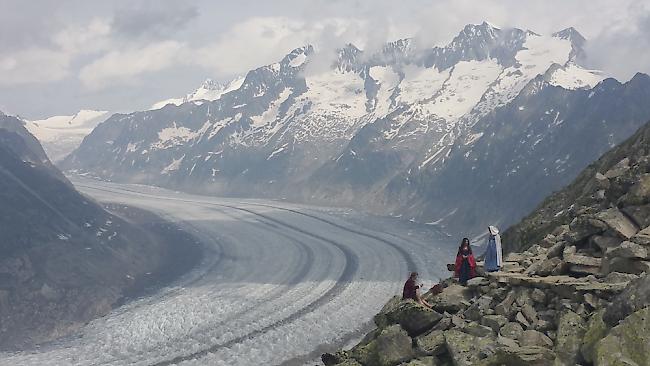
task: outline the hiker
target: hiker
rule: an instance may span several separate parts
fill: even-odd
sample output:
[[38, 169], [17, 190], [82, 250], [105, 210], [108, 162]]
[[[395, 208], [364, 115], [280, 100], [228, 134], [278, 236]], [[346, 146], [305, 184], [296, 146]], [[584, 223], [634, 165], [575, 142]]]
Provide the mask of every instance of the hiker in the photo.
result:
[[403, 295], [402, 299], [404, 300], [408, 299], [412, 299], [418, 303], [429, 308], [433, 307], [424, 300], [420, 297], [419, 289], [423, 286], [421, 285], [417, 285], [416, 282], [418, 276], [418, 272], [411, 272], [409, 277], [404, 285], [403, 291]]
[[502, 265], [502, 252], [501, 239], [499, 234], [499, 230], [494, 226], [489, 226], [488, 231], [489, 235], [486, 241], [486, 248], [485, 252], [482, 257], [484, 258], [484, 269], [488, 272], [492, 272], [499, 271]]
[[459, 280], [460, 284], [466, 285], [468, 280], [475, 277], [476, 261], [473, 255], [469, 239], [467, 238], [463, 238], [457, 254], [455, 265], [455, 275]]

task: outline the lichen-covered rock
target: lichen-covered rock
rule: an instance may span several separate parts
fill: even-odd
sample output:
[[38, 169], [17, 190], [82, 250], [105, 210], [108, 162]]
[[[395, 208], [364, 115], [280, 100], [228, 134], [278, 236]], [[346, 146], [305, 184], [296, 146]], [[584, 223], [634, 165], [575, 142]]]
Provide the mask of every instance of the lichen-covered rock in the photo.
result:
[[415, 353], [412, 347], [412, 341], [406, 332], [398, 325], [390, 325], [382, 330], [377, 337], [366, 345], [362, 346], [354, 347], [349, 353], [352, 358], [364, 365], [393, 366], [410, 360], [415, 357]]
[[610, 248], [606, 250], [606, 256], [610, 258], [613, 257], [634, 258], [639, 259], [650, 259], [650, 247], [645, 246], [629, 241], [623, 241], [619, 246]]
[[633, 274], [641, 274], [650, 271], [650, 261], [646, 261], [637, 259], [630, 258], [616, 257], [611, 258], [607, 257], [603, 259], [603, 263], [600, 271], [604, 274], [608, 274], [612, 272], [617, 272]]
[[471, 335], [478, 337], [483, 337], [492, 336], [493, 334], [493, 330], [489, 327], [481, 325], [475, 322], [471, 322], [466, 326], [462, 329], [462, 331]]
[[445, 346], [445, 337], [443, 331], [434, 331], [416, 338], [415, 342], [419, 352], [429, 356], [433, 356], [441, 354], [446, 351]]
[[557, 356], [555, 362], [556, 365], [575, 365], [580, 358], [580, 349], [585, 331], [585, 324], [583, 319], [577, 314], [571, 311], [566, 311], [560, 317], [557, 331], [555, 352]]
[[501, 328], [499, 332], [503, 337], [514, 339], [518, 339], [521, 334], [522, 334], [524, 330], [521, 324], [514, 322], [510, 322], [501, 327]]
[[644, 174], [639, 177], [637, 183], [633, 185], [627, 193], [620, 198], [618, 203], [622, 206], [635, 206], [644, 205], [650, 203], [650, 174]]
[[384, 307], [380, 313], [375, 316], [374, 320], [378, 328], [384, 328], [393, 324], [399, 324], [408, 332], [410, 336], [416, 336], [425, 332], [433, 328], [436, 323], [442, 319], [442, 315], [435, 311], [421, 305], [412, 300], [400, 300], [398, 304], [393, 297]]
[[601, 220], [607, 227], [607, 231], [623, 239], [627, 240], [633, 237], [639, 230], [633, 222], [628, 219], [625, 215], [615, 208], [610, 208], [610, 209], [602, 211], [595, 215], [597, 219]]
[[534, 330], [526, 330], [518, 337], [519, 344], [522, 346], [533, 346], [546, 347], [550, 348], [553, 347], [553, 341], [548, 337], [544, 334], [538, 331]]
[[402, 300], [400, 296], [394, 296], [383, 306], [379, 313], [374, 316], [374, 322], [378, 328], [384, 328], [391, 324], [387, 316], [390, 313], [396, 310], [401, 304]]
[[548, 366], [552, 365], [555, 358], [553, 351], [545, 347], [504, 347], [496, 350], [494, 354], [481, 361], [478, 365], [483, 366], [501, 366], [505, 365], [510, 366]]
[[650, 205], [646, 204], [641, 206], [628, 206], [621, 209], [622, 213], [623, 212], [635, 222], [638, 227], [643, 228], [650, 226]]
[[435, 357], [431, 356], [426, 356], [428, 357], [420, 357], [412, 360], [407, 363], [401, 365], [404, 366], [436, 366], [440, 365], [440, 364], [439, 360]]
[[615, 326], [618, 322], [634, 312], [635, 312], [649, 305], [650, 303], [650, 275], [647, 274], [631, 282], [622, 293], [615, 297], [612, 302], [607, 308], [603, 316], [603, 321], [610, 327]]
[[650, 343], [650, 306], [629, 315], [622, 323], [612, 329], [609, 334], [596, 344], [595, 349], [594, 365], [599, 366], [621, 365], [632, 366], [643, 366], [650, 365], [650, 353], [648, 350]]
[[650, 227], [646, 227], [646, 228], [637, 233], [634, 237], [631, 238], [631, 242], [632, 241], [638, 244], [643, 245], [650, 246]]
[[477, 364], [480, 360], [485, 358], [496, 349], [496, 345], [493, 339], [485, 337], [486, 338], [476, 337], [453, 329], [444, 332], [447, 349], [455, 366], [468, 366]]
[[508, 320], [505, 316], [499, 315], [485, 315], [481, 320], [481, 324], [490, 328], [495, 332], [499, 332], [499, 331], [503, 325], [504, 326], [508, 321]]
[[463, 286], [456, 284], [451, 284], [443, 290], [443, 292], [435, 296], [429, 296], [428, 294], [424, 296], [425, 300], [431, 304], [433, 310], [441, 313], [446, 312], [455, 313], [462, 309], [462, 303], [467, 301], [472, 298], [471, 290]]
[[590, 363], [593, 363], [596, 344], [604, 337], [609, 329], [603, 320], [604, 309], [601, 310], [593, 314], [589, 320], [586, 331], [583, 338], [581, 348], [581, 354], [584, 360]]

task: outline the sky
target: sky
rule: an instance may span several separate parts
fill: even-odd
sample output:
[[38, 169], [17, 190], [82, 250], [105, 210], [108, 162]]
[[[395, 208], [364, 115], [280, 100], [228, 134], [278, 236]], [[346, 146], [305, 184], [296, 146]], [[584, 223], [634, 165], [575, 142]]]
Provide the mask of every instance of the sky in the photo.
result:
[[37, 119], [55, 115], [71, 115], [82, 109], [91, 109], [124, 112], [147, 109], [157, 101], [182, 96], [195, 89], [208, 77], [218, 81], [228, 81], [257, 67], [278, 61], [294, 48], [311, 43], [320, 52], [332, 51], [350, 42], [365, 50], [377, 49], [385, 42], [408, 37], [415, 37], [421, 46], [446, 45], [466, 24], [487, 21], [501, 27], [516, 27], [547, 34], [572, 26], [588, 39], [586, 66], [602, 70], [608, 75], [625, 82], [637, 72], [650, 73], [650, 0], [483, 0], [479, 1], [459, 0], [240, 0], [236, 1], [114, 0], [0, 0], [0, 111], [30, 119]]

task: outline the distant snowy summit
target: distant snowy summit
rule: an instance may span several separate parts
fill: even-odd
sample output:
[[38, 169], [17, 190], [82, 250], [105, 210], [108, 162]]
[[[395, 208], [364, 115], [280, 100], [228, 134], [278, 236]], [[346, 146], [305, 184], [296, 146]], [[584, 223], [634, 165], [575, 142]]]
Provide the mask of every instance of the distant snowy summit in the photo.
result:
[[108, 111], [82, 110], [73, 115], [54, 116], [41, 120], [25, 121], [25, 126], [29, 132], [33, 134], [42, 144], [51, 161], [56, 162], [62, 160], [67, 155], [79, 146], [84, 137], [90, 133], [99, 123], [103, 121], [110, 115]]
[[162, 108], [169, 104], [176, 105], [180, 105], [184, 103], [191, 102], [212, 101], [218, 99], [222, 95], [230, 91], [238, 89], [244, 81], [244, 77], [238, 77], [227, 83], [223, 83], [217, 82], [209, 78], [204, 81], [201, 86], [194, 91], [181, 98], [172, 98], [154, 103], [149, 110], [153, 110]]

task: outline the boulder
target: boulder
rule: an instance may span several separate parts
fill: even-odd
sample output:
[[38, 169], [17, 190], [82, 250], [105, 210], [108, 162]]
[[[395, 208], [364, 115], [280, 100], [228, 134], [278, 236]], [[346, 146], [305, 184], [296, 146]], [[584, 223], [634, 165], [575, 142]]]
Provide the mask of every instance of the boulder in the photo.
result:
[[564, 261], [570, 264], [576, 265], [596, 267], [600, 267], [602, 262], [601, 258], [598, 258], [585, 255], [575, 254], [568, 254], [568, 253], [564, 255]]
[[597, 213], [595, 217], [606, 225], [607, 229], [607, 232], [615, 235], [623, 239], [627, 240], [633, 237], [639, 230], [635, 224], [616, 208], [611, 208]]
[[431, 356], [440, 355], [446, 351], [445, 344], [446, 346], [444, 332], [442, 331], [433, 331], [429, 333], [416, 338], [415, 342], [419, 352], [425, 355]]
[[623, 240], [619, 238], [603, 236], [599, 235], [595, 235], [589, 238], [590, 242], [593, 246], [597, 247], [604, 253], [609, 248], [618, 246]]
[[538, 331], [534, 330], [526, 330], [518, 337], [519, 344], [522, 346], [533, 346], [553, 348], [553, 341], [548, 337], [544, 334]]
[[626, 194], [621, 197], [617, 203], [621, 206], [635, 206], [644, 205], [650, 203], [650, 174], [645, 174], [640, 176], [638, 182], [633, 185]]
[[646, 227], [646, 228], [637, 233], [636, 235], [632, 237], [631, 241], [641, 245], [650, 246], [650, 227]]
[[386, 313], [385, 314], [385, 321], [389, 324], [400, 324], [403, 329], [407, 331], [409, 335], [413, 337], [421, 334], [433, 328], [436, 323], [442, 319], [442, 315], [439, 313], [409, 299], [401, 302], [399, 306]]
[[493, 339], [486, 337], [476, 337], [454, 329], [445, 332], [446, 347], [450, 356], [453, 361], [454, 366], [465, 366], [476, 365], [479, 361], [487, 356], [496, 346], [495, 342]]
[[647, 274], [642, 277], [629, 283], [625, 290], [614, 298], [611, 304], [607, 307], [603, 317], [604, 322], [611, 327], [616, 325], [621, 320], [633, 313], [649, 305], [650, 303], [650, 275]]
[[521, 324], [514, 322], [508, 322], [500, 328], [499, 333], [501, 336], [512, 339], [518, 339], [521, 334], [522, 334], [524, 330]]
[[532, 305], [528, 304], [526, 304], [521, 309], [522, 313], [528, 321], [530, 324], [535, 323], [538, 319], [537, 313]]
[[508, 347], [519, 347], [519, 343], [516, 340], [504, 337], [500, 336], [502, 335], [497, 335], [497, 344], [500, 345]]
[[440, 365], [440, 364], [439, 360], [435, 357], [431, 356], [426, 356], [428, 357], [422, 357], [414, 359], [407, 363], [401, 365], [405, 366], [436, 366]]
[[489, 281], [484, 277], [475, 277], [467, 281], [467, 287], [474, 288], [481, 286], [485, 286], [489, 284]]
[[471, 335], [478, 337], [483, 337], [492, 336], [493, 334], [493, 330], [489, 327], [481, 325], [475, 322], [472, 322], [468, 324], [461, 330], [464, 332]]
[[641, 206], [630, 206], [622, 208], [621, 211], [634, 221], [637, 226], [641, 228], [645, 228], [650, 226], [650, 205], [646, 204]]
[[617, 272], [635, 274], [641, 274], [650, 271], [650, 261], [646, 261], [629, 258], [617, 257], [612, 258], [607, 258], [603, 261], [603, 265], [600, 271], [604, 274], [608, 274], [612, 272]]
[[559, 257], [562, 253], [567, 243], [566, 241], [558, 241], [557, 243], [550, 248], [548, 250], [546, 254], [547, 258], [549, 259], [557, 257]]
[[650, 352], [648, 352], [648, 345], [650, 345], [650, 307], [647, 307], [631, 314], [615, 327], [601, 340], [595, 345], [594, 364], [599, 366], [620, 365], [650, 365]]
[[374, 316], [374, 322], [378, 328], [383, 328], [391, 324], [387, 317], [387, 314], [392, 312], [396, 310], [401, 304], [402, 300], [400, 296], [394, 296], [383, 306], [379, 313]]
[[507, 294], [503, 301], [502, 301], [497, 305], [495, 307], [495, 312], [496, 314], [504, 316], [508, 318], [512, 315], [512, 306], [515, 300], [515, 295], [514, 291], [511, 291], [507, 293]]
[[571, 311], [566, 311], [560, 316], [555, 344], [556, 364], [565, 365], [574, 365], [579, 362], [580, 349], [585, 331], [585, 327], [584, 320], [577, 314]]
[[606, 172], [605, 171], [604, 175], [606, 178], [611, 179], [621, 176], [627, 172], [630, 169], [629, 164], [629, 158], [624, 158]]
[[467, 301], [472, 298], [471, 290], [463, 286], [456, 284], [451, 284], [443, 290], [443, 292], [435, 296], [429, 296], [425, 295], [424, 297], [427, 302], [432, 305], [432, 309], [441, 313], [446, 312], [455, 313], [462, 309], [462, 303]]
[[522, 313], [523, 312], [518, 312], [515, 316], [515, 320], [525, 328], [527, 329], [527, 328], [531, 327], [531, 325], [530, 323]]
[[600, 220], [598, 220], [588, 215], [582, 215], [573, 219], [569, 225], [570, 230], [564, 234], [564, 239], [568, 242], [573, 244], [581, 241], [593, 235], [601, 233], [607, 229], [607, 226]]
[[490, 328], [495, 332], [499, 332], [499, 331], [503, 325], [504, 326], [507, 322], [508, 324], [508, 320], [505, 316], [499, 315], [485, 315], [481, 320], [481, 324]]
[[[348, 353], [345, 351], [340, 351], [333, 354], [331, 353], [325, 353], [321, 355], [321, 360], [325, 366], [346, 365], [345, 362], [351, 361], [352, 363], [357, 361], [350, 360]], [[353, 365], [348, 363], [347, 365]]]
[[412, 341], [406, 332], [398, 325], [391, 325], [381, 330], [377, 338], [366, 345], [352, 348], [349, 353], [352, 358], [364, 365], [393, 366], [412, 359], [416, 356], [412, 346]]
[[612, 258], [613, 257], [633, 258], [642, 259], [650, 259], [650, 247], [640, 245], [636, 243], [629, 241], [624, 241], [618, 246], [607, 249], [606, 253], [606, 257]]
[[496, 350], [494, 354], [482, 361], [479, 365], [484, 366], [501, 366], [505, 365], [510, 366], [551, 366], [555, 357], [554, 353], [550, 349], [543, 347], [503, 347]]
[[546, 294], [545, 292], [541, 290], [536, 288], [531, 293], [531, 298], [535, 303], [540, 304], [546, 304]]
[[526, 274], [542, 276], [549, 276], [552, 272], [562, 261], [558, 256], [549, 259], [545, 259], [538, 261], [534, 262], [531, 266], [527, 268], [524, 272]]
[[581, 345], [580, 351], [583, 359], [589, 363], [593, 363], [595, 354], [595, 345], [606, 335], [609, 328], [606, 325], [603, 320], [604, 309], [601, 310], [593, 314], [589, 320], [587, 326]]

